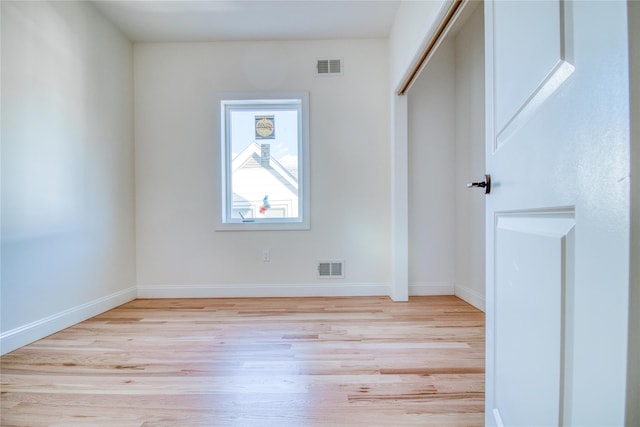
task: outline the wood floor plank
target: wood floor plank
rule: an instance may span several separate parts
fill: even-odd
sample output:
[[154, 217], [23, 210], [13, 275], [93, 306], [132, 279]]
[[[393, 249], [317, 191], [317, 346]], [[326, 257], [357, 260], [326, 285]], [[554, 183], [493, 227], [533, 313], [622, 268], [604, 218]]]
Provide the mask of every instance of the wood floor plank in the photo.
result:
[[332, 298], [192, 299], [136, 300], [1, 357], [1, 426], [253, 426], [483, 426], [484, 415], [484, 314], [457, 298], [445, 297], [414, 297], [405, 303], [395, 303], [384, 297]]

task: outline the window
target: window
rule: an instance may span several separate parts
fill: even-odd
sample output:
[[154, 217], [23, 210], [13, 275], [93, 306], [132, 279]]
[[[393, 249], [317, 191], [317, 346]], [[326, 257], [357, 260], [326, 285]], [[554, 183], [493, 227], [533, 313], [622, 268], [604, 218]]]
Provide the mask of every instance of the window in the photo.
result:
[[226, 94], [220, 97], [220, 124], [221, 136], [220, 143], [221, 163], [220, 186], [221, 190], [219, 230], [280, 230], [309, 228], [308, 107], [308, 93], [271, 93], [267, 94]]

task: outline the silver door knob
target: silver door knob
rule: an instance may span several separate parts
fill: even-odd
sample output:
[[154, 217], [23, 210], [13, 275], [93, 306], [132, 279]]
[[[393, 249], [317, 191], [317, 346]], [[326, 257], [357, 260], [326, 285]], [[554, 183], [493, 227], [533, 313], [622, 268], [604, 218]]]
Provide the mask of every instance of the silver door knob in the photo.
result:
[[473, 182], [467, 183], [467, 188], [484, 188], [485, 190], [485, 194], [489, 194], [491, 190], [491, 178], [489, 174], [485, 174], [485, 180], [482, 182]]

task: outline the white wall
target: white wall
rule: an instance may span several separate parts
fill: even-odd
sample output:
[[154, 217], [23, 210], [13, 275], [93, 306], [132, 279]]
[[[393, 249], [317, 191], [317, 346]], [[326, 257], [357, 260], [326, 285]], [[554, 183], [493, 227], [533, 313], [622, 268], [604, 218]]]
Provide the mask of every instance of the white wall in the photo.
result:
[[87, 2], [14, 2], [2, 1], [2, 240], [1, 341], [3, 353], [135, 297], [132, 71], [132, 45]]
[[400, 5], [396, 14], [393, 27], [389, 38], [390, 52], [391, 89], [395, 92], [401, 83], [409, 74], [412, 68], [418, 61], [422, 53], [452, 2], [451, 0], [433, 0], [429, 1], [403, 1]]
[[[180, 43], [176, 44], [135, 44], [135, 97], [137, 252], [137, 280], [141, 296], [182, 296], [364, 294], [387, 294], [390, 277], [390, 171], [389, 154], [390, 110], [388, 100], [388, 48], [386, 40], [340, 41]], [[213, 97], [217, 91], [258, 91], [262, 90], [309, 91], [310, 100], [311, 231], [216, 232], [214, 206], [220, 190], [214, 185], [219, 172], [215, 120], [219, 113]], [[323, 259], [345, 259], [346, 278], [338, 280], [316, 280], [316, 263]], [[344, 59], [344, 77], [318, 77], [314, 75], [316, 58]], [[271, 263], [262, 263], [262, 251], [268, 247], [271, 252]]]
[[455, 245], [455, 294], [484, 311], [485, 305], [485, 200], [486, 196], [483, 190], [466, 188], [466, 183], [482, 180], [485, 173], [485, 135], [484, 50], [484, 20], [482, 3], [473, 12], [466, 20], [455, 37], [456, 134], [455, 139], [455, 204], [456, 208], [455, 229], [456, 240]]
[[452, 31], [442, 43], [409, 91], [409, 293], [414, 295], [455, 294], [484, 311], [485, 284], [484, 191], [466, 189], [466, 182], [481, 180], [484, 175], [484, 75], [483, 8], [478, 7], [471, 13], [469, 8]]
[[409, 124], [409, 294], [453, 294], [455, 279], [455, 221], [456, 217], [455, 194], [455, 128], [456, 124], [455, 49], [454, 40], [445, 40], [409, 91]]
[[427, 2], [402, 2], [396, 14], [389, 40], [389, 67], [390, 71], [389, 90], [392, 128], [390, 133], [391, 187], [392, 212], [391, 217], [392, 246], [391, 251], [392, 268], [391, 277], [391, 297], [396, 301], [407, 301], [409, 294], [409, 209], [408, 122], [408, 101], [406, 96], [397, 96], [396, 94], [417, 63], [424, 49], [433, 35], [441, 19], [450, 4], [450, 0], [439, 0]]

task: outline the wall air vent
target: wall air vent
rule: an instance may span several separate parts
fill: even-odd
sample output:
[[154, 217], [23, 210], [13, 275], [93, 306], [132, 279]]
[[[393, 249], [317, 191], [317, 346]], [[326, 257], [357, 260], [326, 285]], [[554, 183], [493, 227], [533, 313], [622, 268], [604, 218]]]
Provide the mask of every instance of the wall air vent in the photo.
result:
[[318, 59], [316, 67], [316, 75], [343, 75], [342, 59]]
[[317, 269], [318, 274], [318, 278], [344, 278], [344, 261], [340, 260], [330, 260], [326, 261], [319, 261]]

